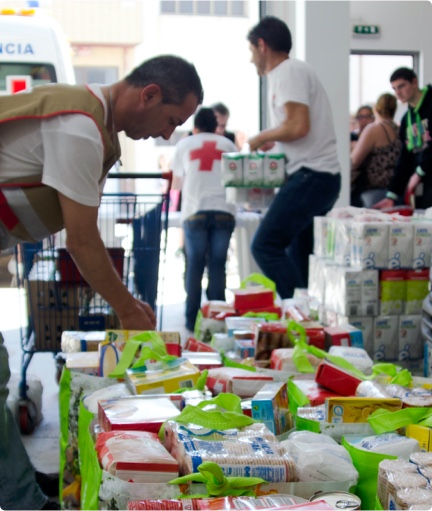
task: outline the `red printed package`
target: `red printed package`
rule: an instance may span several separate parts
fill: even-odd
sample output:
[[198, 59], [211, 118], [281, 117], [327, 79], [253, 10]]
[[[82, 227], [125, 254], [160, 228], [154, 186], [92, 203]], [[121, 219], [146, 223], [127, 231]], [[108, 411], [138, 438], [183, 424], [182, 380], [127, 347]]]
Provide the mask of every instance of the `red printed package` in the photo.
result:
[[292, 382], [308, 399], [311, 406], [317, 406], [321, 405], [325, 403], [325, 399], [331, 397], [340, 397], [340, 395], [320, 385], [314, 380], [293, 379]]
[[344, 347], [351, 346], [351, 339], [350, 332], [345, 329], [338, 326], [331, 327], [324, 327], [325, 339], [325, 345], [327, 350], [331, 346], [342, 346]]
[[251, 286], [244, 289], [239, 289], [234, 291], [234, 308], [237, 310], [243, 310], [250, 311], [258, 309], [264, 310], [268, 307], [274, 307], [274, 295], [272, 291], [262, 286]]
[[327, 360], [324, 360], [318, 367], [315, 377], [315, 381], [319, 384], [337, 393], [341, 396], [354, 396], [358, 385], [360, 384], [362, 380], [352, 374], [348, 371], [339, 367]]
[[216, 352], [218, 351], [206, 343], [197, 340], [192, 337], [189, 337], [186, 342], [184, 349], [188, 351], [199, 352]]
[[191, 511], [200, 510], [196, 502], [200, 499], [190, 499], [187, 498], [183, 499], [155, 499], [132, 501], [128, 501], [128, 510], [137, 510], [160, 511], [174, 511], [191, 510]]
[[253, 326], [255, 335], [255, 361], [270, 361], [272, 351], [275, 349], [293, 347], [293, 344], [287, 334], [287, 326], [283, 323], [272, 323], [259, 323]]

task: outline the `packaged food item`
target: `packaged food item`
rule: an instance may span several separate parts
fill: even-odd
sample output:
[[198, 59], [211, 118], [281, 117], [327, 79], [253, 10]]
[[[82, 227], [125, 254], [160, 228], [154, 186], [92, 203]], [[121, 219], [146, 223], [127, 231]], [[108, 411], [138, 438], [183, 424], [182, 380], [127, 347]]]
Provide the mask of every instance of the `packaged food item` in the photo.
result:
[[264, 423], [275, 435], [280, 435], [292, 428], [292, 422], [288, 408], [288, 402], [287, 383], [273, 382], [264, 385], [255, 395], [251, 400], [252, 412], [252, 418]]
[[129, 482], [146, 483], [167, 483], [172, 479], [178, 476], [178, 463], [168, 452], [159, 440], [157, 434], [140, 431], [112, 431], [100, 433], [97, 438], [95, 445], [101, 467], [112, 475]]
[[333, 423], [345, 422], [350, 423], [366, 422], [370, 414], [379, 409], [384, 409], [392, 412], [402, 409], [402, 403], [400, 399], [394, 398], [377, 398], [347, 397], [331, 397], [326, 399], [326, 421]]

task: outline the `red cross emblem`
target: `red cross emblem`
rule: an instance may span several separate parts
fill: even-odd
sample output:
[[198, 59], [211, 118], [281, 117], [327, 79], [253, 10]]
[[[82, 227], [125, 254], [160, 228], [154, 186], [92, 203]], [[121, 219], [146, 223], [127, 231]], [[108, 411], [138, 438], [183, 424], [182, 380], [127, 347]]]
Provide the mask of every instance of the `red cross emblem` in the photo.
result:
[[190, 152], [190, 162], [196, 159], [200, 159], [199, 171], [212, 171], [213, 162], [221, 159], [223, 151], [216, 149], [217, 142], [212, 141], [212, 142], [206, 141], [208, 142], [204, 142], [202, 147], [198, 149], [194, 150]]

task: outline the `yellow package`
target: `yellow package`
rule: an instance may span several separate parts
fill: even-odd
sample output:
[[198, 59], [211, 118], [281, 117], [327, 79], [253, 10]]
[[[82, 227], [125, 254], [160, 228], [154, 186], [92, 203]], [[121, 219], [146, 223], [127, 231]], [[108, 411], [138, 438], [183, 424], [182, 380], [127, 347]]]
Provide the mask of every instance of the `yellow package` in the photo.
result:
[[396, 411], [402, 409], [402, 400], [395, 398], [373, 398], [351, 397], [333, 397], [325, 399], [326, 409], [326, 421], [332, 423], [366, 423], [368, 416], [378, 409], [383, 408], [389, 411]]

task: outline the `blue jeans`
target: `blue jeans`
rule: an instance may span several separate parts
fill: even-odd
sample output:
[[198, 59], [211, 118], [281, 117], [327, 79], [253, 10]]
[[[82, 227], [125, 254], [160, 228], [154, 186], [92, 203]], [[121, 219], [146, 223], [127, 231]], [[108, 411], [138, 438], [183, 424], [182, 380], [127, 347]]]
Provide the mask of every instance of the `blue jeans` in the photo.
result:
[[7, 510], [34, 510], [41, 509], [47, 501], [47, 497], [41, 491], [35, 480], [35, 472], [24, 446], [18, 428], [6, 401], [8, 394], [7, 386], [10, 376], [8, 354], [0, 332], [0, 508]]
[[308, 284], [308, 276], [309, 256], [313, 251], [313, 217], [324, 215], [331, 210], [339, 195], [341, 184], [341, 175], [324, 172], [319, 172], [303, 167], [288, 178], [275, 197], [255, 234], [251, 248], [253, 256], [264, 274], [276, 283], [277, 291], [282, 299], [291, 298], [295, 288], [305, 288]]
[[200, 308], [202, 291], [201, 283], [206, 263], [208, 268], [208, 279], [207, 296], [208, 300], [225, 300], [226, 276], [225, 268], [230, 240], [235, 226], [235, 219], [231, 214], [220, 211], [200, 211], [185, 220], [183, 226], [184, 230], [186, 261], [186, 269], [185, 286], [187, 295], [186, 302], [186, 326], [189, 330], [193, 330], [198, 312]]

